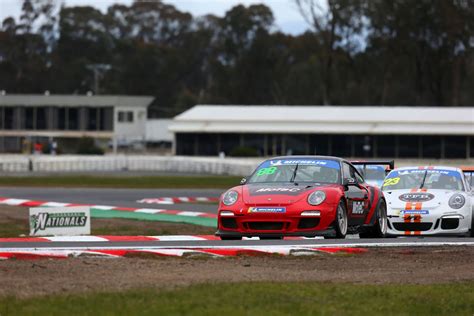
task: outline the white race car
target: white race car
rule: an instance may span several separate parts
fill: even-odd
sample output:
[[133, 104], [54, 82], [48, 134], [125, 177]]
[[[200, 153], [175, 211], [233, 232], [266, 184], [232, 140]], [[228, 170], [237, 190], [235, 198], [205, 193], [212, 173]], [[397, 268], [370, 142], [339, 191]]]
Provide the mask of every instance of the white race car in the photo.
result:
[[387, 202], [387, 210], [388, 224], [387, 235], [395, 236], [400, 235], [469, 235], [474, 236], [473, 227], [474, 200], [470, 185], [461, 169], [452, 167], [427, 166], [425, 167], [411, 167], [397, 168], [389, 173], [384, 181], [382, 189]]

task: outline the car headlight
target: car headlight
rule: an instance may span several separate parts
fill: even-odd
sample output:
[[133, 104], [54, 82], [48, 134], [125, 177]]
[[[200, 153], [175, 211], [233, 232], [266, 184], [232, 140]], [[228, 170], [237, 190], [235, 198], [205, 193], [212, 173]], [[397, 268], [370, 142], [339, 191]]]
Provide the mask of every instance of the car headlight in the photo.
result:
[[232, 190], [227, 192], [226, 192], [223, 197], [222, 201], [225, 205], [229, 206], [235, 204], [238, 199], [238, 192]]
[[321, 191], [315, 191], [308, 195], [307, 202], [311, 205], [316, 206], [321, 204], [326, 199], [326, 195], [325, 192]]
[[454, 194], [449, 200], [449, 206], [454, 209], [459, 209], [464, 206], [465, 202], [465, 198], [463, 195], [459, 194]]

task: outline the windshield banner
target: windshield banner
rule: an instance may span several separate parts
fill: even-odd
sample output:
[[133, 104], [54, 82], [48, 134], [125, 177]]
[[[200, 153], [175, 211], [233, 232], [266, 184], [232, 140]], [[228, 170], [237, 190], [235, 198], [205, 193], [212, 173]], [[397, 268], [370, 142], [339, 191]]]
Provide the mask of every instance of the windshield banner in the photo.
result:
[[340, 169], [340, 165], [339, 162], [332, 160], [323, 160], [303, 159], [283, 159], [279, 160], [270, 160], [266, 161], [260, 165], [260, 168], [264, 168], [276, 166], [291, 165], [309, 165], [320, 166], [328, 168], [336, 169]]
[[438, 170], [434, 169], [430, 170], [416, 169], [412, 169], [410, 170], [404, 170], [394, 171], [390, 173], [387, 177], [387, 179], [390, 178], [398, 177], [402, 175], [417, 174], [424, 174], [426, 171], [428, 175], [437, 174], [451, 176], [461, 179], [461, 177], [460, 173], [454, 170], [444, 170], [440, 169]]

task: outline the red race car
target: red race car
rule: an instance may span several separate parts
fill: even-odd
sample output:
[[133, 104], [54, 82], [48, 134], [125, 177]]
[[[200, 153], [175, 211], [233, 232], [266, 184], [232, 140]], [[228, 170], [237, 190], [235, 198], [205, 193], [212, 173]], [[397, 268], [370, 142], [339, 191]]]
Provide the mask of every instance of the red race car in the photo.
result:
[[[260, 164], [250, 177], [242, 179], [241, 185], [232, 188], [221, 196], [218, 212], [218, 230], [215, 234], [224, 240], [233, 240], [245, 237], [260, 237], [260, 239], [280, 239], [286, 236], [303, 236], [307, 237], [322, 236], [326, 238], [345, 238], [347, 233], [359, 233], [361, 237], [384, 237], [387, 229], [387, 215], [385, 199], [380, 189], [367, 184], [362, 176], [351, 163], [341, 158], [321, 156], [286, 156], [269, 159]], [[393, 162], [363, 162], [368, 165], [379, 164], [389, 164], [393, 167]]]

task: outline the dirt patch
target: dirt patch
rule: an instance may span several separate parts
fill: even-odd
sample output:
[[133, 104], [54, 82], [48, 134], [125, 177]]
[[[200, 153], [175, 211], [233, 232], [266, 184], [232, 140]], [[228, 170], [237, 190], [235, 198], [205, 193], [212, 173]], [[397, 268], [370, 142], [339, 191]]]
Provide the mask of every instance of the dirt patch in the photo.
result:
[[[130, 219], [100, 219], [92, 218], [91, 235], [128, 235], [132, 236], [141, 235], [176, 235], [215, 234], [215, 228], [179, 223], [172, 223], [152, 221], [142, 221]], [[16, 237], [29, 234], [28, 208], [8, 206], [2, 206], [0, 209], [0, 237]]]
[[149, 287], [166, 289], [198, 283], [216, 282], [263, 281], [301, 281], [342, 282], [380, 284], [390, 283], [407, 284], [425, 284], [474, 281], [474, 271], [472, 267], [472, 259], [474, 255], [474, 247], [444, 247], [440, 248], [404, 248], [370, 249], [368, 253], [348, 256], [323, 254], [309, 257], [245, 257], [210, 259], [184, 258], [162, 258], [158, 259], [140, 258], [107, 259], [101, 258], [81, 258], [61, 260], [47, 260], [25, 261], [10, 260], [0, 261], [0, 296], [14, 295], [20, 297], [28, 297], [40, 295], [62, 293], [78, 293], [90, 291], [118, 291], [127, 289]]

